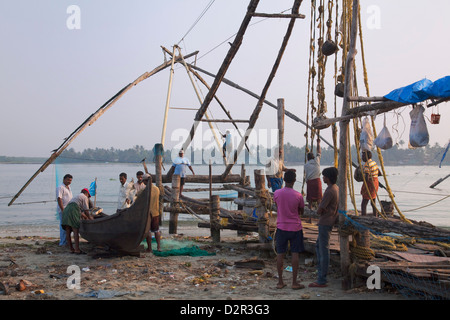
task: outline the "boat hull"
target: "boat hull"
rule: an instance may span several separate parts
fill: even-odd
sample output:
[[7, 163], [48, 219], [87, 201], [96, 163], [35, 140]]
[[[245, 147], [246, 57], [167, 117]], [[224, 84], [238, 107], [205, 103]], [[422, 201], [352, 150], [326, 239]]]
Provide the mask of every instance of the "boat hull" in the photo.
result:
[[131, 207], [117, 212], [115, 214], [92, 220], [82, 220], [80, 228], [80, 234], [82, 238], [92, 243], [100, 245], [105, 245], [120, 252], [129, 253], [133, 253], [137, 252], [140, 245], [150, 230], [151, 216], [150, 208], [151, 188], [147, 187], [141, 193]]

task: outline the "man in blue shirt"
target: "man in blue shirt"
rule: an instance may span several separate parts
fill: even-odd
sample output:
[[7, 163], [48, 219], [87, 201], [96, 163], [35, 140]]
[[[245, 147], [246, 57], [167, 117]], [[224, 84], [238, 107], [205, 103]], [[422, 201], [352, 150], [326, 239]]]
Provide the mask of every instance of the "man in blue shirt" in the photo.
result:
[[193, 175], [195, 175], [194, 171], [188, 158], [184, 157], [184, 151], [180, 149], [179, 156], [174, 159], [173, 161], [172, 168], [175, 172], [172, 174], [179, 175], [180, 175], [180, 197], [181, 197], [183, 189], [184, 183], [185, 185], [186, 168], [189, 168]]

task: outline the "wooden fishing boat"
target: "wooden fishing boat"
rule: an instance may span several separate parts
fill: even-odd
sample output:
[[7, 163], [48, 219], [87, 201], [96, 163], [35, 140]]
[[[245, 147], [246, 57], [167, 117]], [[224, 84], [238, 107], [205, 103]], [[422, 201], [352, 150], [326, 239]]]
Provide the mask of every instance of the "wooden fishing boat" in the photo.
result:
[[137, 252], [140, 244], [144, 240], [150, 229], [151, 219], [150, 205], [151, 195], [151, 189], [147, 186], [138, 196], [136, 200], [130, 208], [119, 210], [114, 214], [91, 220], [82, 220], [80, 228], [80, 233], [81, 237], [92, 243], [100, 245], [105, 245], [119, 252], [132, 254]]

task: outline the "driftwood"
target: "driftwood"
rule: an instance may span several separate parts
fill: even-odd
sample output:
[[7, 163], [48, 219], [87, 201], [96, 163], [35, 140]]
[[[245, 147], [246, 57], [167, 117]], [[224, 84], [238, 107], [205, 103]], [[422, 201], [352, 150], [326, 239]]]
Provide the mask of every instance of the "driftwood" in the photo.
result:
[[235, 266], [238, 268], [248, 268], [256, 270], [262, 270], [265, 266], [264, 260], [257, 259], [253, 258], [248, 259], [235, 262]]

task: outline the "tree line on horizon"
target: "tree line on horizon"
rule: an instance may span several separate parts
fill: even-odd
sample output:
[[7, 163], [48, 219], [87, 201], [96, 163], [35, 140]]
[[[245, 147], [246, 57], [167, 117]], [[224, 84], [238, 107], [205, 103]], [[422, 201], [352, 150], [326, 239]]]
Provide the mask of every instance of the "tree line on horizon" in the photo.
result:
[[[73, 148], [67, 149], [54, 161], [58, 163], [85, 163], [100, 162], [123, 163], [140, 163], [144, 158], [148, 164], [154, 161], [154, 155], [153, 150], [148, 150], [141, 146], [137, 145], [132, 148], [121, 150], [112, 147], [108, 149], [100, 148], [89, 148], [82, 151], [76, 151]], [[446, 147], [441, 147], [437, 142], [432, 146], [428, 145], [422, 148], [411, 149], [407, 148], [401, 148], [405, 143], [401, 140], [398, 145], [394, 145], [391, 149], [381, 151], [383, 159], [385, 165], [393, 166], [400, 165], [439, 165], [444, 154]], [[300, 165], [304, 163], [306, 158], [305, 147], [298, 147], [288, 143], [284, 145], [285, 159], [286, 164]], [[248, 161], [250, 156], [249, 152], [244, 149], [246, 162], [257, 165], [264, 165], [261, 160], [259, 155], [264, 155], [264, 159], [271, 156], [271, 151], [261, 146], [250, 146], [251, 154], [258, 156], [256, 160]], [[5, 163], [38, 163], [43, 162], [47, 159], [34, 157], [16, 157], [0, 156], [0, 162]], [[321, 163], [325, 165], [333, 165], [334, 161], [334, 148], [327, 146], [322, 146], [321, 153]], [[164, 150], [164, 163], [171, 163], [171, 158], [172, 150]], [[356, 147], [352, 144], [352, 162], [358, 163]], [[376, 150], [372, 150], [373, 160], [379, 163], [378, 155]], [[442, 165], [450, 165], [450, 155], [442, 160]], [[212, 149], [203, 151], [211, 155]], [[316, 152], [314, 145], [312, 152]], [[197, 149], [196, 152], [202, 152]]]

